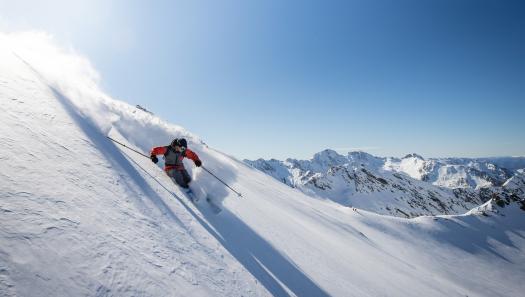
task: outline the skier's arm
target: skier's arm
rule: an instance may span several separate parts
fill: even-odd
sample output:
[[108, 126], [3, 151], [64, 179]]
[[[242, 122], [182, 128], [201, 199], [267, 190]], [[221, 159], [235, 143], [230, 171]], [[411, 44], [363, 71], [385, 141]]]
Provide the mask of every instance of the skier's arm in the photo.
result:
[[186, 157], [194, 161], [195, 165], [198, 167], [200, 167], [202, 164], [201, 160], [199, 159], [198, 155], [189, 149], [186, 149], [185, 154]]
[[150, 155], [150, 159], [153, 161], [151, 162], [157, 163], [158, 161], [158, 157], [157, 159], [156, 155], [162, 155], [166, 153], [167, 148], [164, 146], [162, 147], [156, 147], [152, 149]]
[[160, 146], [162, 147], [154, 147], [151, 151], [150, 155], [152, 156], [157, 155], [162, 155], [166, 153], [166, 147], [164, 146]]

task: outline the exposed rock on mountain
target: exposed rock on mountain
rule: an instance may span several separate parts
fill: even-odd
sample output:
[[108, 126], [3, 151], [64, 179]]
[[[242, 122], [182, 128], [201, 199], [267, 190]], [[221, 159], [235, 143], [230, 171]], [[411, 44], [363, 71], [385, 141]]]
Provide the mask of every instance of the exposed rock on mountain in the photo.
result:
[[400, 159], [391, 157], [384, 158], [374, 156], [364, 152], [350, 152], [346, 157], [332, 150], [325, 150], [318, 153], [310, 160], [302, 160], [288, 159], [284, 161], [259, 159], [254, 161], [244, 160], [250, 165], [270, 175], [288, 185], [315, 197], [327, 198], [345, 206], [353, 206], [380, 213], [406, 217], [413, 217], [421, 215], [459, 214], [480, 205], [494, 197], [514, 197], [519, 200], [525, 198], [525, 184], [523, 170], [525, 166], [525, 158], [520, 157], [471, 159], [459, 158], [426, 159], [414, 152]]

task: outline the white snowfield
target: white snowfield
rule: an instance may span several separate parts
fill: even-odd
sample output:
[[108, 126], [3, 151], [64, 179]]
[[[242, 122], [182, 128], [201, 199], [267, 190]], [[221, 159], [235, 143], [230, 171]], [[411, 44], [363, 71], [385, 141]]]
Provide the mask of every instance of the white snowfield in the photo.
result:
[[[40, 33], [0, 34], [0, 296], [522, 296], [525, 291], [525, 213], [515, 202], [502, 208], [489, 203], [464, 215], [402, 219], [349, 208], [328, 200], [317, 199], [301, 193], [227, 155], [207, 147], [200, 139], [178, 126], [172, 125], [130, 105], [110, 98], [97, 88], [96, 73], [85, 59], [55, 46], [50, 37]], [[242, 199], [189, 161], [186, 165], [194, 179], [192, 186], [199, 197], [208, 196], [224, 210], [215, 215], [204, 198], [193, 205], [164, 173], [159, 165], [108, 140], [108, 135], [146, 154], [154, 146], [167, 144], [175, 137], [187, 137], [190, 147], [200, 156], [205, 166], [243, 194]]]

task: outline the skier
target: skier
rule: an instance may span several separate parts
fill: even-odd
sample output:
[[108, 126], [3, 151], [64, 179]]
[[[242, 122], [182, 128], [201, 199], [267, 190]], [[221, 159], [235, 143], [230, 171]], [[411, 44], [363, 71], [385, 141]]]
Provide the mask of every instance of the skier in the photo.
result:
[[177, 139], [177, 138], [172, 141], [170, 145], [166, 146], [154, 147], [151, 151], [150, 157], [153, 163], [157, 163], [158, 161], [157, 155], [164, 155], [165, 159], [165, 167], [164, 169], [169, 177], [177, 184], [181, 187], [185, 189], [188, 194], [193, 194], [188, 184], [191, 182], [191, 178], [184, 167], [183, 161], [184, 157], [191, 159], [198, 168], [203, 164], [196, 153], [187, 148], [187, 141], [183, 138]]

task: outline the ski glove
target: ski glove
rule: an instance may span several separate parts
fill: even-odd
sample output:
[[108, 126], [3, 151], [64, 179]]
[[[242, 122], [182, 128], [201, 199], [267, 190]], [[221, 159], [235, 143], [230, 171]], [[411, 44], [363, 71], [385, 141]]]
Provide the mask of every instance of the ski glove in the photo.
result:
[[200, 167], [202, 164], [201, 160], [198, 159], [194, 161], [195, 165], [198, 167]]
[[152, 161], [152, 162], [156, 164], [158, 161], [158, 157], [157, 159], [156, 155], [151, 155], [150, 158]]

